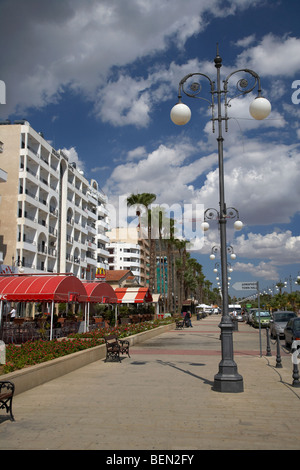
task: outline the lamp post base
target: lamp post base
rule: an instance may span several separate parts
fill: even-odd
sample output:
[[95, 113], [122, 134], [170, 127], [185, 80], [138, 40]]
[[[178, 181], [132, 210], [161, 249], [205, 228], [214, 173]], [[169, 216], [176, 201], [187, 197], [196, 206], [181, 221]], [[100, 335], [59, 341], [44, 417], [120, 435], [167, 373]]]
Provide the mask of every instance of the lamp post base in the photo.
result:
[[[240, 393], [244, 391], [243, 378], [237, 371], [236, 366], [233, 373], [225, 373], [220, 371], [219, 373], [215, 375], [214, 380], [213, 390], [218, 392], [229, 393]], [[221, 370], [221, 364], [220, 367]]]
[[237, 371], [237, 366], [233, 358], [233, 339], [232, 335], [234, 326], [230, 317], [224, 316], [219, 326], [221, 330], [221, 336], [222, 358], [221, 362], [219, 364], [219, 372], [215, 375], [213, 389], [215, 391], [229, 393], [239, 393], [244, 391], [243, 378]]

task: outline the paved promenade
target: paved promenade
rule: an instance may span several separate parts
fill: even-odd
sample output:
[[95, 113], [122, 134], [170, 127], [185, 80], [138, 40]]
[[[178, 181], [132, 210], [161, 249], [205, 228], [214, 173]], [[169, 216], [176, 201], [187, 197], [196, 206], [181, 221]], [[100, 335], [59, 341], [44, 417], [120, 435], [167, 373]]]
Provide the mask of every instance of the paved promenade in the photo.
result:
[[259, 332], [246, 324], [239, 322], [239, 331], [233, 333], [234, 341], [235, 361], [244, 380], [244, 392], [235, 394], [221, 393], [212, 390], [212, 384], [220, 361], [219, 316], [214, 315], [193, 323], [193, 328], [173, 330], [131, 348], [131, 358], [124, 357], [121, 363], [98, 361], [14, 397], [13, 410], [16, 422], [0, 419], [0, 450], [124, 450], [137, 452], [144, 449], [149, 451], [204, 450], [300, 449], [300, 388], [292, 387], [292, 363], [290, 355], [282, 355], [282, 369], [276, 368], [276, 346], [272, 343], [272, 357], [266, 357], [266, 333], [262, 331], [262, 357], [260, 357]]

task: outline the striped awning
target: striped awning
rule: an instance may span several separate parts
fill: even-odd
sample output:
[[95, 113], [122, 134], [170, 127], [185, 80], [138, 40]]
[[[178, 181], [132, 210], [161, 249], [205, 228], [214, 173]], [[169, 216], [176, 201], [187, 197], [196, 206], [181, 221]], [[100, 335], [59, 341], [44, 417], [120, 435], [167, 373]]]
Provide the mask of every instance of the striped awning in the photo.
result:
[[104, 282], [83, 282], [83, 284], [87, 293], [88, 298], [88, 302], [95, 303], [100, 303], [113, 304], [117, 303], [117, 296], [114, 290], [108, 283]]
[[118, 303], [148, 303], [153, 301], [152, 296], [149, 289], [147, 288], [142, 287], [138, 288], [139, 287], [135, 288], [116, 288], [115, 290], [116, 296], [117, 294]]

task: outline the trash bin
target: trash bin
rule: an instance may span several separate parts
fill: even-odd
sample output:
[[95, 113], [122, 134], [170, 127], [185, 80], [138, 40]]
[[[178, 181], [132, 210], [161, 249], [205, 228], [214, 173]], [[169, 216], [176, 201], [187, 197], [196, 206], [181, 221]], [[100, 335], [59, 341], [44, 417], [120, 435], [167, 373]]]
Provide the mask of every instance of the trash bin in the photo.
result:
[[233, 331], [238, 331], [238, 320], [235, 318], [233, 318], [233, 327], [234, 325]]

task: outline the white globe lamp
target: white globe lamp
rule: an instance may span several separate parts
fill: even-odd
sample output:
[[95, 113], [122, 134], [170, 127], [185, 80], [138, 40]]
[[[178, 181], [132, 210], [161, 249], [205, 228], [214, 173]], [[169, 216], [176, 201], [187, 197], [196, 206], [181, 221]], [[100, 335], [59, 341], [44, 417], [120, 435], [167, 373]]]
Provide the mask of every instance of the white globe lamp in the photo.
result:
[[171, 110], [170, 115], [172, 122], [177, 125], [184, 125], [188, 123], [191, 118], [191, 112], [190, 108], [186, 105], [182, 103], [177, 103]]
[[257, 120], [262, 120], [269, 116], [269, 115], [271, 111], [271, 105], [269, 101], [265, 98], [261, 97], [258, 97], [250, 104], [249, 111], [252, 117]]
[[234, 222], [234, 226], [235, 230], [239, 230], [238, 231], [242, 229], [243, 227], [243, 223], [239, 220], [238, 220]]
[[202, 230], [204, 231], [208, 231], [209, 229], [209, 224], [207, 222], [203, 222], [201, 225]]

